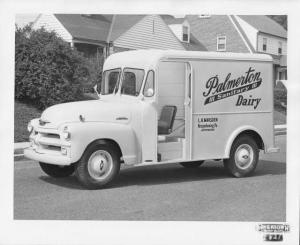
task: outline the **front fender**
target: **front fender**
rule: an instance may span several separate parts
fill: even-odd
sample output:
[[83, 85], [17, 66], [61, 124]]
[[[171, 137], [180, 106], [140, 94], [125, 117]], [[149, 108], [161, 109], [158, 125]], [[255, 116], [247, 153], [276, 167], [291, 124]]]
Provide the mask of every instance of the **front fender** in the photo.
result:
[[140, 149], [136, 135], [130, 125], [114, 123], [98, 122], [81, 122], [79, 123], [75, 123], [68, 125], [71, 133], [71, 162], [77, 162], [81, 157], [88, 145], [92, 142], [99, 139], [109, 139], [115, 141], [119, 146], [122, 152], [123, 157], [125, 164], [131, 164], [138, 163], [141, 158], [140, 153]]

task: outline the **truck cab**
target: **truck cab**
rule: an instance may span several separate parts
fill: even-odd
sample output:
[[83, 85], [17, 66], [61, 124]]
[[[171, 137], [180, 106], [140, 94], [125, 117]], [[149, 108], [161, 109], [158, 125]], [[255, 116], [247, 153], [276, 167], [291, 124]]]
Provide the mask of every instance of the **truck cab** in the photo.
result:
[[38, 161], [44, 172], [53, 177], [65, 177], [74, 173], [82, 184], [89, 188], [101, 188], [112, 182], [119, 172], [121, 164], [140, 166], [169, 163], [180, 163], [185, 167], [199, 167], [205, 160], [216, 159], [223, 159], [225, 167], [232, 176], [241, 177], [252, 174], [258, 162], [259, 150], [275, 153], [278, 149], [274, 147], [273, 112], [272, 59], [266, 55], [259, 55], [181, 51], [141, 50], [123, 52], [111, 55], [104, 63], [102, 80], [98, 87], [99, 100], [65, 103], [50, 107], [42, 113], [41, 118], [33, 119], [28, 125], [30, 145], [24, 152], [26, 157]]

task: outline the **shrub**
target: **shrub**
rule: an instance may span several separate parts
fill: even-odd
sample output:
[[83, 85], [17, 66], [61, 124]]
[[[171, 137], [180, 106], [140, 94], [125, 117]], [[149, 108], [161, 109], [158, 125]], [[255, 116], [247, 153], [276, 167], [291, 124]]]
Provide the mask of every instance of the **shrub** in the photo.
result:
[[15, 108], [14, 123], [15, 121], [14, 134], [14, 141], [17, 142], [23, 142], [28, 141], [28, 138], [29, 134], [27, 130], [27, 125], [30, 120], [34, 118], [39, 118], [41, 115], [41, 111], [36, 108], [32, 105], [19, 102], [20, 101], [15, 101], [14, 110]]
[[24, 101], [29, 101], [35, 104], [39, 109], [43, 109], [54, 104], [78, 100], [82, 100], [83, 89], [83, 85], [89, 81], [91, 77], [89, 64], [82, 54], [71, 48], [69, 44], [57, 36], [55, 32], [49, 32], [42, 28], [37, 30], [34, 30], [27, 26], [21, 29], [16, 27], [15, 40], [15, 98]]
[[86, 59], [86, 64], [88, 68], [89, 72], [89, 80], [88, 82], [84, 84], [83, 88], [85, 93], [94, 93], [93, 86], [96, 84], [100, 84], [101, 79], [102, 75], [102, 68], [104, 60], [102, 55], [101, 57], [91, 57]]
[[276, 110], [282, 112], [286, 114], [287, 96], [287, 91], [285, 87], [283, 85], [279, 84], [275, 87], [274, 92], [274, 106]]

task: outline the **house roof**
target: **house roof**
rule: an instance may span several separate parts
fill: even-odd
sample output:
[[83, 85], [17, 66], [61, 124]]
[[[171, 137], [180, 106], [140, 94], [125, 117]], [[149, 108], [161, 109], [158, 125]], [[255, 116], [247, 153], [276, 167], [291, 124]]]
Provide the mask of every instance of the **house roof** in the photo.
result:
[[249, 52], [249, 49], [241, 36], [238, 31], [232, 23], [230, 16], [224, 15], [212, 15], [208, 18], [202, 18], [197, 15], [187, 15], [186, 18], [190, 26], [190, 31], [201, 44], [209, 51], [217, 51], [217, 35], [226, 35], [226, 52], [236, 52], [240, 53]]
[[135, 24], [142, 19], [146, 15], [115, 15], [115, 19], [112, 15], [94, 15], [72, 14], [55, 14], [55, 16], [68, 31], [74, 39], [89, 40], [94, 40], [102, 42], [106, 42], [109, 37], [109, 41], [113, 41], [116, 39], [129, 29]]
[[55, 14], [55, 16], [67, 30], [71, 34], [73, 38], [89, 40], [94, 40], [102, 42], [106, 42], [107, 36], [109, 32], [111, 16], [109, 15], [91, 15], [71, 14]]
[[287, 31], [279, 24], [270, 18], [264, 15], [239, 15], [239, 17], [255, 28], [259, 31], [264, 33], [269, 34], [280, 37], [285, 38], [287, 38]]
[[109, 38], [110, 40], [108, 41], [113, 41], [115, 40], [128, 30], [134, 25], [138, 22], [143, 18], [146, 16], [144, 15], [116, 15], [114, 20], [112, 24], [110, 37]]
[[248, 37], [244, 30], [241, 26], [240, 23], [239, 23], [234, 15], [230, 15], [231, 19], [236, 26], [242, 36], [244, 40], [247, 44], [247, 45], [251, 51], [252, 53], [256, 52], [256, 51]]
[[176, 24], [182, 24], [185, 20], [185, 18], [176, 18], [172, 16], [167, 15], [163, 15], [161, 16], [163, 20], [164, 20], [167, 25]]
[[[190, 35], [190, 41], [189, 43], [183, 42], [180, 43], [184, 46], [185, 50], [192, 51], [207, 51], [207, 49], [191, 32]], [[170, 15], [161, 15], [162, 18], [167, 25], [178, 24], [183, 24], [184, 21], [186, 21], [186, 18], [175, 18], [174, 16]]]
[[[91, 40], [105, 43], [108, 41], [114, 41], [127, 31], [147, 15], [94, 15], [72, 14], [55, 14], [55, 16], [71, 35], [74, 39], [83, 40]], [[190, 39], [190, 43], [180, 42], [186, 50], [197, 51], [207, 51], [203, 44], [201, 44], [191, 33]], [[185, 18], [175, 18], [172, 16], [161, 16], [164, 21], [167, 25], [176, 23], [181, 24], [185, 21]]]
[[189, 43], [181, 42], [181, 43], [184, 47], [186, 50], [191, 51], [208, 51], [206, 47], [199, 41], [198, 41], [192, 33], [190, 33], [190, 41]]

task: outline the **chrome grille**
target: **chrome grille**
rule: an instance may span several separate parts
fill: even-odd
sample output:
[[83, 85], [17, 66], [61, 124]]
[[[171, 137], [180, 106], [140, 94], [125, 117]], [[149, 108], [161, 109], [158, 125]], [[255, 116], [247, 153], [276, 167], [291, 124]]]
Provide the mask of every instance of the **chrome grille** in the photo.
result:
[[58, 132], [56, 129], [47, 129], [38, 127], [37, 129], [36, 127], [36, 134], [32, 137], [34, 137], [34, 141], [37, 146], [37, 150], [41, 152], [55, 154], [60, 154], [61, 150], [61, 146], [62, 144], [59, 133]]
[[40, 133], [42, 137], [51, 138], [60, 139], [60, 135], [59, 134], [49, 133]]

